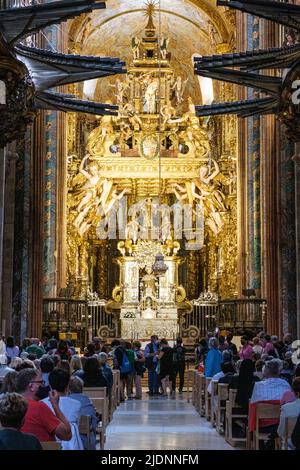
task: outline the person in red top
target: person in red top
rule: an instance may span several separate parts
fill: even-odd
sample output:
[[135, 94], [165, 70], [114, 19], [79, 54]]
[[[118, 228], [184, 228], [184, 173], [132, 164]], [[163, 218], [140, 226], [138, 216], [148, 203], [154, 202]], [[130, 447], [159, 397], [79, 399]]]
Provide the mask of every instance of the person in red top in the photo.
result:
[[69, 422], [61, 411], [58, 405], [59, 401], [59, 397], [56, 391], [52, 390], [49, 393], [49, 398], [53, 408], [54, 414], [46, 404], [38, 401], [38, 390], [43, 384], [41, 372], [34, 369], [24, 369], [18, 373], [16, 380], [16, 388], [18, 393], [28, 400], [28, 409], [20, 432], [30, 433], [36, 436], [41, 442], [48, 441], [55, 441], [56, 437], [62, 440], [68, 441], [72, 438], [71, 426]]

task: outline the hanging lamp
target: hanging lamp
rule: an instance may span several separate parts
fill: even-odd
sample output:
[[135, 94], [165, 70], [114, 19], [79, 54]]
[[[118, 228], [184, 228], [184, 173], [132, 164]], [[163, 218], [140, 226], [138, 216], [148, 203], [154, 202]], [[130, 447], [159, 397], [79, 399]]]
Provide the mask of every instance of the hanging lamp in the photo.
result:
[[[158, 103], [159, 103], [158, 109], [159, 119], [159, 126], [158, 137], [159, 147], [158, 158], [159, 168], [158, 166], [159, 172], [159, 209], [161, 205], [161, 4], [160, 0], [159, 0], [158, 4], [159, 14], [159, 22], [158, 45], [159, 72], [159, 99]], [[161, 223], [159, 226], [159, 240], [161, 247], [161, 251], [155, 255], [155, 261], [152, 268], [154, 275], [159, 277], [164, 275], [168, 269], [168, 267], [164, 261], [164, 256], [162, 252], [161, 229]]]

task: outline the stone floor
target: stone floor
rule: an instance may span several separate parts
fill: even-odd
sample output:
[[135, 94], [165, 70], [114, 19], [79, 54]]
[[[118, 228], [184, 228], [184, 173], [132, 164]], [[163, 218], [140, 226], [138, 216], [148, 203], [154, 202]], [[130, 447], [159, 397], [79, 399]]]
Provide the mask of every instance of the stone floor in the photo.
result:
[[148, 398], [145, 393], [143, 400], [131, 400], [121, 404], [115, 412], [112, 420], [107, 429], [107, 435], [105, 449], [110, 450], [220, 450], [233, 450], [233, 448], [226, 443], [223, 437], [219, 435], [206, 419], [200, 417], [191, 404], [187, 402], [184, 396], [178, 396], [176, 400], [168, 398]]

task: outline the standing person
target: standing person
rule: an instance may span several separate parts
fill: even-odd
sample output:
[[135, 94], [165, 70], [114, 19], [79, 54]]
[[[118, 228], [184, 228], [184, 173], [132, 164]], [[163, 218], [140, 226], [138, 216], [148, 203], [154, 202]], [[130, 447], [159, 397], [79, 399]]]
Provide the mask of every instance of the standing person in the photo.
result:
[[20, 395], [16, 393], [5, 393], [0, 395], [0, 423], [2, 428], [0, 431], [0, 450], [42, 450], [42, 447], [37, 437], [31, 434], [20, 432], [28, 407], [27, 401]]
[[226, 350], [231, 351], [233, 359], [234, 358], [238, 356], [238, 353], [236, 345], [232, 342], [233, 338], [233, 334], [230, 332], [228, 332], [226, 337], [226, 341], [225, 346], [226, 344]]
[[168, 387], [172, 390], [170, 386], [170, 378], [172, 377], [173, 365], [173, 350], [169, 345], [167, 339], [162, 339], [160, 345], [161, 348], [158, 356], [159, 364], [159, 377], [161, 381], [163, 393], [163, 397], [167, 397], [167, 389]]
[[143, 352], [141, 349], [141, 344], [139, 341], [135, 341], [133, 344], [134, 351], [136, 356], [135, 363], [135, 395], [134, 399], [142, 399], [142, 392], [141, 379], [143, 378], [143, 374], [145, 370], [145, 357]]
[[253, 348], [252, 347], [249, 343], [249, 340], [247, 336], [242, 336], [241, 341], [241, 348], [239, 354], [241, 360], [248, 359], [252, 359], [253, 352]]
[[159, 353], [159, 344], [157, 335], [152, 335], [150, 340], [152, 341], [146, 345], [145, 350], [145, 365], [148, 370], [148, 378], [149, 396], [159, 395], [159, 379], [155, 369], [156, 369], [158, 362], [157, 357]]
[[199, 342], [199, 345], [196, 346], [195, 351], [195, 359], [196, 367], [198, 367], [201, 362], [204, 364], [209, 350], [208, 349], [208, 344], [206, 339], [205, 338], [201, 338]]
[[223, 361], [223, 357], [222, 353], [218, 349], [218, 344], [219, 346], [218, 340], [216, 337], [212, 337], [209, 339], [208, 348], [209, 346], [209, 351], [206, 358], [205, 365], [205, 377], [212, 377], [219, 372], [221, 372], [221, 364]]
[[92, 341], [93, 342], [95, 346], [95, 350], [97, 354], [100, 354], [102, 352], [106, 353], [107, 355], [108, 351], [106, 347], [105, 348], [104, 341], [100, 339], [102, 338], [96, 337], [94, 337]]
[[179, 393], [183, 393], [184, 380], [185, 362], [185, 358], [186, 350], [183, 345], [182, 343], [182, 339], [183, 338], [179, 337], [176, 340], [176, 344], [173, 349], [173, 361], [172, 384], [172, 393], [175, 393], [176, 389], [176, 380], [178, 372], [179, 374], [179, 378], [180, 382], [179, 387]]
[[114, 352], [114, 363], [116, 368], [120, 370], [121, 388], [121, 396], [120, 400], [121, 402], [125, 401], [125, 386], [127, 393], [127, 398], [131, 399], [131, 393], [130, 382], [131, 378], [130, 374], [132, 373], [132, 367], [128, 355], [126, 351], [126, 343], [124, 340], [120, 340], [120, 344], [116, 348]]

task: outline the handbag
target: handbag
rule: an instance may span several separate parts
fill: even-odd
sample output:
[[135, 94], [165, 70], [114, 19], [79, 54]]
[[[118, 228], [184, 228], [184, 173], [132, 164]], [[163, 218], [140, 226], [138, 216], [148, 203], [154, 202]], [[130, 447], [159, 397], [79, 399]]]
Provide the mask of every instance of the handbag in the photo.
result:
[[159, 376], [160, 372], [160, 363], [159, 361], [155, 369], [156, 374], [158, 374]]

